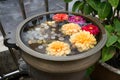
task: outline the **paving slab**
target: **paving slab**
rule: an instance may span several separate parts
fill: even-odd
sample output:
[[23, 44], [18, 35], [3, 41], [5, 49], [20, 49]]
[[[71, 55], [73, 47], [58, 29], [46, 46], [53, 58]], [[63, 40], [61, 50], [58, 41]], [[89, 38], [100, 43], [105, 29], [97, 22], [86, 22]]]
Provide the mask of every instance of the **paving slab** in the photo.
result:
[[[0, 2], [0, 18], [6, 32], [13, 32], [14, 35], [15, 33], [15, 31], [18, 25], [19, 24], [21, 24], [19, 23], [23, 21], [23, 20], [21, 12], [19, 5], [19, 1], [18, 3], [19, 0], [3, 0], [1, 1]], [[24, 0], [24, 3], [27, 16], [28, 17], [36, 14], [45, 12], [45, 7], [44, 0]], [[63, 0], [49, 0], [49, 9], [50, 11], [63, 10], [65, 9], [65, 4]]]
[[[4, 28], [5, 32], [8, 34], [10, 32], [12, 33], [10, 34], [15, 34], [16, 29], [19, 23], [20, 24], [23, 20], [23, 19], [20, 8], [18, 0], [0, 0], [0, 19]], [[16, 69], [15, 65], [9, 52], [10, 51], [5, 51], [8, 50], [3, 44], [3, 37], [1, 35], [2, 35], [0, 31], [0, 63], [1, 64], [3, 65], [0, 65], [0, 75], [1, 74], [10, 72]], [[25, 9], [26, 11], [27, 17], [29, 17], [36, 14], [45, 12], [45, 7], [44, 0], [24, 0]], [[63, 0], [49, 0], [49, 10], [52, 11], [61, 10], [65, 10], [65, 2], [64, 4]], [[23, 80], [27, 80], [27, 78], [23, 79]], [[21, 77], [20, 80], [22, 80], [22, 79]]]

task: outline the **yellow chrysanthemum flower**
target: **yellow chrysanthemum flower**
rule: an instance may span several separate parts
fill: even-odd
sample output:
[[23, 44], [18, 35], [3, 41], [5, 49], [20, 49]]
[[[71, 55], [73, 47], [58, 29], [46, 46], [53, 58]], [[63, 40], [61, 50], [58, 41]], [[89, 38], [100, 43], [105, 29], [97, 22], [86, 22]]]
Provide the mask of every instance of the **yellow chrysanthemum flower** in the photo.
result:
[[82, 52], [87, 50], [93, 48], [97, 42], [95, 36], [94, 38], [93, 34], [89, 34], [91, 33], [87, 31], [81, 31], [77, 33], [76, 33], [71, 36], [70, 37], [70, 41], [78, 50], [78, 51]]
[[71, 52], [71, 50], [69, 44], [59, 41], [55, 41], [51, 43], [50, 43], [46, 49], [48, 55], [57, 56], [65, 56]]
[[80, 31], [81, 29], [81, 28], [78, 24], [72, 23], [67, 23], [69, 24], [64, 24], [61, 29], [62, 33], [64, 33], [66, 35], [71, 35]]

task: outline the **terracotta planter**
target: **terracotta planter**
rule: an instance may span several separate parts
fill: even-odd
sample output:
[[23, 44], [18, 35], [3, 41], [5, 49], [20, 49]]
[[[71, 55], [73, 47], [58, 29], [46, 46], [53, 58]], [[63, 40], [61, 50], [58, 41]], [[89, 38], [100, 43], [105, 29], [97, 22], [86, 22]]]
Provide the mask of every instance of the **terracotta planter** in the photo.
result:
[[92, 74], [91, 77], [93, 80], [120, 80], [120, 69], [115, 68], [105, 63], [99, 63], [101, 64], [97, 64], [95, 69]]
[[[31, 75], [33, 76], [33, 80], [85, 80], [85, 73], [86, 69], [92, 65], [96, 62], [97, 62], [100, 57], [100, 52], [101, 48], [105, 45], [106, 39], [107, 39], [104, 27], [102, 26], [98, 20], [90, 16], [86, 16], [81, 14], [66, 12], [48, 12], [50, 13], [39, 14], [31, 17], [22, 22], [17, 29], [16, 36], [16, 41], [17, 45], [21, 48], [22, 52], [22, 56], [25, 61], [27, 62], [30, 67]], [[49, 16], [49, 14], [53, 14], [56, 13], [66, 13], [80, 15], [84, 17], [88, 20], [89, 20], [98, 26], [99, 26], [101, 32], [100, 33], [98, 44], [92, 49], [89, 50], [89, 51], [74, 55], [70, 56], [58, 57], [51, 56], [44, 54], [39, 53], [29, 48], [25, 42], [24, 42], [22, 37], [23, 33], [26, 23], [39, 17], [45, 15]]]

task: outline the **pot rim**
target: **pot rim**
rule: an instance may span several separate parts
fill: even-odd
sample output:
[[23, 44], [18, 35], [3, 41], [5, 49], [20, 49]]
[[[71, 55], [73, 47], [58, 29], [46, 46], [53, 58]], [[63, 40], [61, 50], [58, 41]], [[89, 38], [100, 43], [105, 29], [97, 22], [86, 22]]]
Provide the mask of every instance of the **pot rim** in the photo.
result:
[[[28, 54], [37, 58], [45, 59], [45, 60], [60, 61], [69, 61], [81, 59], [85, 58], [94, 54], [101, 50], [101, 48], [105, 45], [107, 38], [107, 36], [104, 28], [102, 24], [94, 17], [87, 15], [82, 15], [84, 14], [70, 12], [64, 11], [58, 11], [54, 12], [48, 12], [40, 14], [35, 15], [30, 17], [26, 19], [18, 25], [16, 32], [16, 45], [21, 48], [24, 52], [28, 53]], [[90, 20], [95, 23], [95, 24], [99, 26], [100, 29], [102, 34], [101, 39], [99, 42], [94, 48], [80, 54], [69, 56], [59, 56], [61, 57], [51, 56], [46, 54], [42, 54], [38, 52], [33, 50], [25, 45], [22, 41], [20, 36], [21, 32], [21, 30], [25, 24], [31, 20], [32, 19], [36, 17], [48, 14], [49, 14], [53, 13], [51, 14], [58, 13], [68, 13], [73, 14], [80, 15]]]
[[102, 66], [110, 71], [119, 75], [120, 75], [120, 69], [114, 67], [104, 62], [100, 62], [99, 60], [99, 62], [101, 65]]

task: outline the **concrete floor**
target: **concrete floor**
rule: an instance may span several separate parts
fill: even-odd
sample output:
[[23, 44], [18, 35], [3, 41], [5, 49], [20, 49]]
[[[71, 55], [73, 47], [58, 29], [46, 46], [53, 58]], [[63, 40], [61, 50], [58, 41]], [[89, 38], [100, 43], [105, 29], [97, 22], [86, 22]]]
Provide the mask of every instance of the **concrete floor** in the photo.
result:
[[[0, 0], [0, 19], [4, 28], [5, 32], [7, 33], [11, 32], [11, 34], [15, 34], [15, 31], [19, 23], [23, 21], [23, 19], [19, 5], [18, 0]], [[9, 52], [10, 51], [5, 51], [8, 49], [3, 50], [2, 48], [7, 48], [1, 43], [3, 43], [1, 39], [0, 44], [1, 42], [0, 47], [0, 75], [4, 74], [2, 73], [7, 73], [12, 71], [16, 69], [15, 65]], [[36, 14], [45, 12], [44, 1], [45, 0], [24, 0], [25, 9], [27, 14], [27, 17], [31, 16]], [[61, 10], [65, 10], [65, 2], [64, 4], [63, 0], [49, 0], [49, 10], [52, 11]], [[20, 80], [30, 80], [27, 78], [21, 77]], [[15, 37], [13, 36], [12, 36], [13, 38]], [[0, 35], [1, 37], [1, 32]], [[18, 80], [17, 78], [16, 80]], [[1, 38], [2, 40], [2, 37]]]
[[[23, 21], [22, 15], [21, 12], [18, 1], [20, 0], [4, 0], [6, 1], [2, 0], [2, 1], [0, 0], [0, 20], [1, 20], [3, 25], [6, 32], [6, 33], [11, 32], [14, 34], [17, 27], [19, 23]], [[31, 16], [36, 14], [45, 12], [45, 6], [44, 8], [45, 4], [44, 6], [44, 0], [24, 0], [25, 9], [27, 14], [27, 17]], [[64, 4], [63, 0], [49, 0], [49, 10], [52, 11], [60, 10], [64, 10], [65, 8], [64, 9], [65, 3]]]

